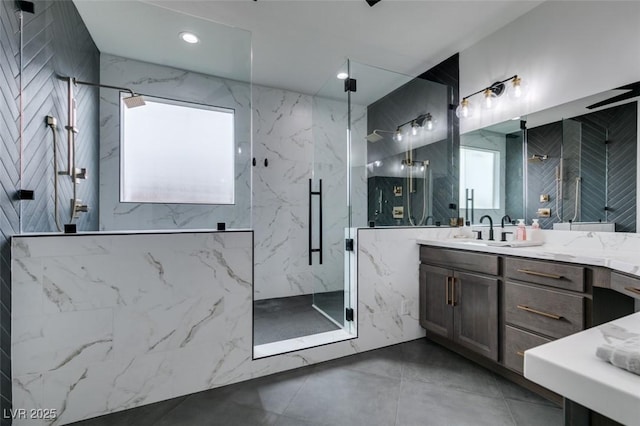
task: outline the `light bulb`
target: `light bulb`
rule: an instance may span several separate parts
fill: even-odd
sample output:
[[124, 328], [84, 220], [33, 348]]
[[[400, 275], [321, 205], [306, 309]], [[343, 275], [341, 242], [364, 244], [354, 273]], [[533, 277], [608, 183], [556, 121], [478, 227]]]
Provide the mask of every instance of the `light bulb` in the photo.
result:
[[425, 168], [423, 164], [420, 168], [420, 171], [424, 171]]
[[397, 128], [395, 136], [395, 138], [397, 142], [401, 142], [403, 137], [402, 133], [400, 129], [401, 128]]
[[405, 167], [404, 163], [402, 163], [400, 168], [402, 169], [400, 170], [404, 170], [405, 168]]
[[521, 78], [517, 76], [515, 76], [509, 85], [509, 89], [508, 96], [513, 99], [521, 99], [527, 96], [528, 90], [528, 85], [525, 81], [524, 83]]
[[491, 89], [489, 88], [488, 88], [484, 90], [485, 101], [484, 105], [486, 109], [491, 109], [493, 106], [493, 101], [492, 96], [493, 98], [493, 93]]
[[341, 72], [337, 74], [337, 78], [341, 80], [346, 80], [348, 78], [348, 74], [345, 72]]
[[429, 131], [433, 130], [433, 125], [434, 127], [433, 120], [431, 114], [427, 114], [426, 119], [424, 126]]
[[472, 117], [473, 113], [473, 109], [471, 104], [469, 100], [467, 98], [463, 98], [459, 106], [457, 107], [456, 112], [456, 116], [459, 118], [468, 118]]
[[380, 167], [382, 163], [380, 160], [376, 160], [374, 163], [376, 167]]
[[415, 136], [417, 135], [418, 131], [418, 127], [417, 122], [416, 124], [415, 121], [412, 124], [411, 129], [412, 135]]

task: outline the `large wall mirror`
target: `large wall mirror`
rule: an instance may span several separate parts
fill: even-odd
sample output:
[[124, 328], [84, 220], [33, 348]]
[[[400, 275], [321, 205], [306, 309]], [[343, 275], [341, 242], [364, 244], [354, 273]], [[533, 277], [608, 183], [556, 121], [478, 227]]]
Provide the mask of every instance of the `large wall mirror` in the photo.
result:
[[524, 218], [529, 225], [533, 219], [538, 219], [542, 228], [547, 229], [636, 232], [638, 113], [637, 99], [615, 100], [620, 91], [613, 90], [563, 105], [461, 135], [459, 187], [460, 193], [460, 215], [472, 223], [479, 223], [479, 218], [488, 214], [496, 224], [507, 215], [513, 220]]

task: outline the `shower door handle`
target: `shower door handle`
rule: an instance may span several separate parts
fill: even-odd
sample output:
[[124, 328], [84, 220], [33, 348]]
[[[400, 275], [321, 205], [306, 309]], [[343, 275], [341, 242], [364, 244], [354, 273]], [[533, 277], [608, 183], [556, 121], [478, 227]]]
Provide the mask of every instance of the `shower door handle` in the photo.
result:
[[[322, 179], [319, 179], [319, 184], [318, 191], [313, 191], [312, 184], [312, 179], [309, 179], [309, 239], [308, 243], [309, 259], [309, 265], [312, 265], [313, 253], [318, 252], [319, 254], [319, 264], [323, 264], [323, 222], [322, 217], [323, 213], [322, 198]], [[319, 213], [318, 217], [319, 239], [319, 247], [313, 249], [313, 196], [318, 196], [318, 201]]]

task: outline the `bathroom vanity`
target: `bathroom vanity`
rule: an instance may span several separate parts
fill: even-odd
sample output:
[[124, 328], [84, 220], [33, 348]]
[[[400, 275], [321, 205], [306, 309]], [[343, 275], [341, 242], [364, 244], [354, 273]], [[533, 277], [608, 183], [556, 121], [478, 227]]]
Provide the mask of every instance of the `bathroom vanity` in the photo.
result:
[[470, 240], [450, 240], [420, 240], [419, 317], [428, 337], [550, 399], [560, 403], [561, 396], [523, 378], [525, 354], [527, 350], [574, 334], [591, 327], [634, 313], [634, 297], [640, 297], [640, 271], [637, 256], [625, 251], [603, 253], [576, 248], [567, 242], [526, 248], [497, 247]]

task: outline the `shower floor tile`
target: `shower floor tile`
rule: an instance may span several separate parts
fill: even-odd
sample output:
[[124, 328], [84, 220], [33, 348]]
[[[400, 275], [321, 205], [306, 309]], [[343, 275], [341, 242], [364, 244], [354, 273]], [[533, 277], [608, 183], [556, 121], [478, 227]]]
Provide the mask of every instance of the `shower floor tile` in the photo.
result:
[[[260, 300], [254, 302], [254, 345], [258, 345], [340, 329], [335, 324], [317, 311], [313, 306], [313, 295], [303, 295], [290, 297]], [[343, 292], [331, 292], [331, 294], [323, 294], [321, 306], [326, 307], [328, 315], [334, 315], [342, 309], [343, 297]], [[339, 301], [340, 307], [337, 307]]]

